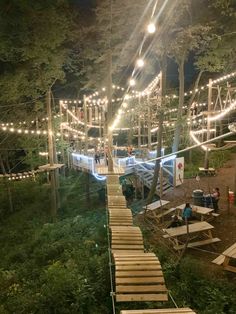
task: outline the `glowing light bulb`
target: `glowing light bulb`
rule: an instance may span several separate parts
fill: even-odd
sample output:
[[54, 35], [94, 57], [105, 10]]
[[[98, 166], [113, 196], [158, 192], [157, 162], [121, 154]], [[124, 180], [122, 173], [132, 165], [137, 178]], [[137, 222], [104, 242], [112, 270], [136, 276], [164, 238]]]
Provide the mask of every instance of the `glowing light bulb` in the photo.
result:
[[129, 85], [132, 86], [134, 86], [136, 84], [134, 79], [130, 79], [129, 81]]
[[154, 23], [150, 23], [147, 27], [147, 29], [148, 33], [152, 34], [156, 31], [156, 27]]
[[140, 66], [140, 68], [144, 66], [144, 60], [140, 58], [141, 59], [138, 59], [136, 63], [139, 68]]

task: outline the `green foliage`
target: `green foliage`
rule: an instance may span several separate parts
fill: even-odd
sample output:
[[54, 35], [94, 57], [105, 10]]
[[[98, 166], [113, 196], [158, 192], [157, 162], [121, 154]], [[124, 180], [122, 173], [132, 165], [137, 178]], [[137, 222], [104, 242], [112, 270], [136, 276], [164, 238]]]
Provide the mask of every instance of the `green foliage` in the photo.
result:
[[84, 176], [70, 175], [67, 180], [61, 180], [61, 187], [65, 195], [73, 193], [73, 199], [68, 203], [62, 200], [62, 211], [56, 223], [50, 223], [49, 210], [50, 203], [44, 202], [49, 195], [48, 186], [39, 186], [35, 183], [29, 182], [17, 182], [20, 187], [18, 199], [24, 206], [19, 207], [12, 214], [5, 217], [1, 227], [0, 240], [2, 244], [0, 248], [1, 259], [0, 264], [0, 306], [1, 313], [49, 313], [110, 313], [109, 279], [106, 232], [104, 225], [106, 220], [104, 207], [99, 210], [96, 193], [94, 199], [98, 209], [86, 210], [86, 204], [80, 195], [84, 193]]
[[228, 150], [223, 150], [221, 151], [212, 151], [210, 154], [210, 166], [216, 169], [223, 167], [227, 160], [228, 161], [231, 157], [231, 152]]

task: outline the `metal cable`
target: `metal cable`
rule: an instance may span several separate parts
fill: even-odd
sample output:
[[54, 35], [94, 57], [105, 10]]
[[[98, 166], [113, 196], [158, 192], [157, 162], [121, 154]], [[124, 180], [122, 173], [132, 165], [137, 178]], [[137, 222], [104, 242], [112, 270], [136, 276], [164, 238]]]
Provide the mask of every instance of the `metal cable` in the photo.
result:
[[[114, 286], [113, 283], [112, 268], [112, 264], [111, 247], [110, 238], [109, 227], [109, 223], [108, 206], [108, 202], [106, 201], [106, 220], [107, 226], [106, 224], [107, 232], [108, 249], [109, 265], [110, 283], [111, 290], [110, 295], [112, 300], [112, 304], [113, 314], [116, 314], [115, 303], [115, 302], [114, 298], [115, 294], [113, 286]], [[106, 188], [106, 199], [107, 201], [107, 186]]]

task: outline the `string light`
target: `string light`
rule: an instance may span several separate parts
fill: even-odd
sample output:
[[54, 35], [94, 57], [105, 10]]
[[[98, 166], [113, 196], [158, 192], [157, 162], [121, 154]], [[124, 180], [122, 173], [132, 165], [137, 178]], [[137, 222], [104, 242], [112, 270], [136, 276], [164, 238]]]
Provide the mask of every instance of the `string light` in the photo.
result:
[[147, 27], [147, 29], [148, 33], [152, 34], [155, 33], [156, 29], [156, 27], [154, 23], [149, 23]]
[[22, 134], [28, 134], [43, 135], [47, 135], [47, 131], [45, 130], [35, 130], [23, 129], [19, 129], [5, 126], [1, 126], [2, 131], [7, 132]]
[[140, 58], [139, 58], [136, 63], [139, 68], [143, 67], [144, 65], [144, 60]]
[[131, 86], [135, 86], [136, 83], [134, 79], [132, 77], [129, 81], [129, 85]]

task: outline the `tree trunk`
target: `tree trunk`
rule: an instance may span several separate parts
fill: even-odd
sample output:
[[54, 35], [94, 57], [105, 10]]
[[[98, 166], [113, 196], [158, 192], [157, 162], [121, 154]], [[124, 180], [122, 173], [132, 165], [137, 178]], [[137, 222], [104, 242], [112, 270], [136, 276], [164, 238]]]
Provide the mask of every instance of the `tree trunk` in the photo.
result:
[[191, 115], [191, 106], [195, 97], [197, 92], [196, 91], [198, 88], [199, 82], [204, 71], [200, 71], [198, 74], [197, 78], [195, 82], [192, 94], [190, 100], [189, 99], [188, 110], [187, 117], [189, 118]]
[[173, 145], [172, 148], [172, 152], [174, 152], [178, 151], [180, 140], [181, 131], [182, 115], [182, 109], [184, 102], [184, 56], [182, 56], [182, 57], [178, 64], [179, 78], [179, 103], [178, 108], [176, 125], [174, 135]]
[[[160, 63], [161, 67], [161, 73], [162, 71], [161, 78], [161, 82], [160, 86], [161, 92], [160, 98], [161, 97], [160, 107], [158, 111], [159, 111], [158, 124], [158, 135], [157, 140], [158, 138], [157, 151], [157, 157], [161, 157], [162, 141], [163, 124], [165, 107], [165, 103], [166, 83], [166, 77], [167, 63], [166, 56], [163, 56], [162, 62]], [[148, 195], [146, 203], [148, 204], [152, 202], [156, 189], [160, 170], [160, 160], [156, 160], [155, 164], [154, 173], [154, 174], [151, 187]]]
[[[11, 211], [12, 213], [14, 209], [13, 204], [12, 197], [11, 188], [8, 181], [7, 177], [5, 181], [4, 179], [4, 181], [6, 188], [8, 196], [9, 206], [10, 213]], [[0, 162], [1, 170], [3, 174], [6, 174], [6, 172], [2, 157], [1, 153], [0, 155]]]

